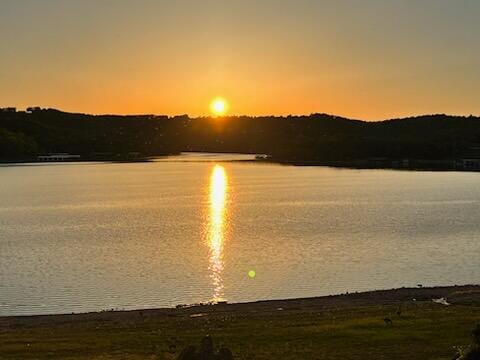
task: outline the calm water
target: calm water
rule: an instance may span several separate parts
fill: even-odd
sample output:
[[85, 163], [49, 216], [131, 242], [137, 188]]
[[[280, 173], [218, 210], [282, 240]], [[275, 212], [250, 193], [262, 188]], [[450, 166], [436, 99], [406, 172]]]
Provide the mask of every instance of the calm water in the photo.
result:
[[346, 170], [321, 167], [295, 167], [243, 162], [222, 162], [228, 158], [245, 159], [249, 156], [186, 155], [150, 163], [114, 164], [58, 164], [0, 167], [0, 315], [81, 312], [115, 308], [125, 309], [159, 307], [224, 299], [234, 302], [279, 298], [305, 297], [373, 289], [405, 286], [479, 283], [480, 276], [480, 174], [464, 173], [405, 172], [381, 170]]

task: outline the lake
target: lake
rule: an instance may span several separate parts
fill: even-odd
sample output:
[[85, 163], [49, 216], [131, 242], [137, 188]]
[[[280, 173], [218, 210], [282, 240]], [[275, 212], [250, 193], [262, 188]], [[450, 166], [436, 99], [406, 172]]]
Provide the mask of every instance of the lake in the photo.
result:
[[307, 297], [375, 289], [422, 285], [426, 286], [479, 283], [480, 273], [480, 173], [337, 169], [325, 167], [297, 167], [247, 161], [251, 155], [184, 154], [144, 163], [76, 163], [26, 164], [0, 166], [0, 315], [46, 314], [161, 307], [224, 300], [231, 302]]

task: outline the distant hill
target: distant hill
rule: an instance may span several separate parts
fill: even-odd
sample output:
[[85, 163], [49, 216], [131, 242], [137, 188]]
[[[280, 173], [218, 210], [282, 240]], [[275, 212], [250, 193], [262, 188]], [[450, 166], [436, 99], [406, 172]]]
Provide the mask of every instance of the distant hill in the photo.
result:
[[325, 114], [313, 114], [309, 116], [261, 117], [190, 118], [186, 115], [174, 117], [148, 115], [128, 116], [72, 114], [52, 109], [36, 109], [26, 112], [8, 110], [0, 111], [0, 160], [34, 159], [37, 155], [62, 152], [80, 154], [84, 159], [103, 158], [124, 158], [133, 152], [148, 156], [177, 153], [181, 151], [200, 151], [257, 153], [268, 154], [281, 161], [310, 162], [349, 161], [376, 158], [401, 159], [456, 159], [466, 157], [480, 157], [477, 145], [480, 141], [480, 118], [443, 115], [429, 115], [376, 122], [353, 120]]

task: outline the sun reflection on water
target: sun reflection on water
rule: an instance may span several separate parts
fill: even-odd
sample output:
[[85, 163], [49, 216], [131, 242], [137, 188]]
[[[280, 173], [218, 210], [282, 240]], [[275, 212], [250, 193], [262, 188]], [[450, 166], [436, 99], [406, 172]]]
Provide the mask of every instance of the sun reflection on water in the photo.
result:
[[223, 166], [215, 165], [210, 175], [209, 198], [209, 211], [207, 235], [207, 239], [210, 252], [209, 264], [210, 276], [212, 280], [213, 290], [213, 301], [216, 302], [224, 300], [224, 290], [223, 277], [224, 261], [223, 257], [224, 253], [224, 244], [226, 231], [227, 213], [228, 177]]

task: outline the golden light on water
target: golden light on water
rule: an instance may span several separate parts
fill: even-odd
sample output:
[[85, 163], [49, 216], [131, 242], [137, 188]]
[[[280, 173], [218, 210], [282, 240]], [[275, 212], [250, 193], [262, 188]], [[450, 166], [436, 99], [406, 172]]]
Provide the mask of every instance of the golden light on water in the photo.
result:
[[210, 176], [209, 197], [209, 214], [207, 234], [207, 239], [210, 252], [210, 276], [212, 280], [213, 290], [213, 301], [217, 302], [224, 299], [224, 287], [223, 280], [224, 258], [223, 260], [227, 217], [228, 177], [224, 168], [219, 165], [215, 165]]

